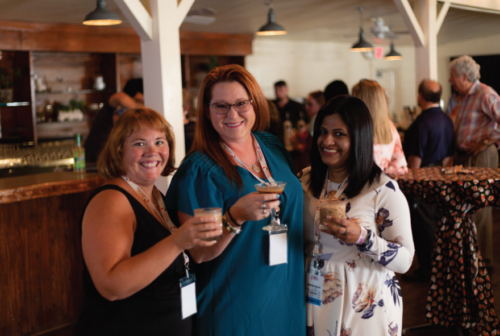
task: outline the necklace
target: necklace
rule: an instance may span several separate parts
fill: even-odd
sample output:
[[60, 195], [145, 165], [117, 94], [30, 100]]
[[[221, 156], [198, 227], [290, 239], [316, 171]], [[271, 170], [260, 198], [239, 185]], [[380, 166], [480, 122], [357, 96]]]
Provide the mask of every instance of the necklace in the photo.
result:
[[250, 167], [251, 167], [254, 172], [258, 173], [262, 170], [261, 169], [258, 165], [259, 160], [257, 159], [259, 158], [257, 158], [254, 164], [251, 165], [246, 163], [241, 160], [241, 161], [245, 166]]

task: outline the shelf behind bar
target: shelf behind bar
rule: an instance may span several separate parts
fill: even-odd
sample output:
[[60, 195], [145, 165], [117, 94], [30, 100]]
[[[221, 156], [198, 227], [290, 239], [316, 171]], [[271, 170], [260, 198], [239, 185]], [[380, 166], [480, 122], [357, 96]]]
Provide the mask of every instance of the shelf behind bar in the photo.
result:
[[87, 89], [83, 89], [85, 90], [81, 90], [61, 91], [52, 91], [34, 92], [38, 95], [46, 95], [65, 94], [83, 94], [98, 93], [102, 93], [109, 92], [109, 90], [99, 90]]
[[9, 107], [24, 106], [28, 106], [31, 104], [28, 102], [10, 102], [6, 103], [0, 103], [0, 107]]

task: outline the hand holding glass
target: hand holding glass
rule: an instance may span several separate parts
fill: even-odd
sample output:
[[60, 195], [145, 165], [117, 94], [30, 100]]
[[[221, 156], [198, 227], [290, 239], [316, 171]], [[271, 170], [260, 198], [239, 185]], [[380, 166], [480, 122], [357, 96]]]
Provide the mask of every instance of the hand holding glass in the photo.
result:
[[[268, 225], [263, 227], [263, 230], [272, 232], [281, 231], [286, 231], [287, 229], [286, 224], [281, 224], [279, 218], [280, 210], [279, 206], [275, 209], [271, 209], [271, 223]], [[281, 182], [277, 181], [272, 184], [256, 184], [255, 187], [259, 193], [272, 193], [281, 195], [285, 187], [286, 182]]]
[[[215, 222], [221, 224], [222, 226], [222, 209], [220, 208], [200, 208], [194, 210], [194, 217], [200, 217], [211, 216], [215, 217]], [[202, 240], [209, 241], [216, 241], [222, 238], [222, 235], [218, 236], [217, 236], [209, 238], [202, 238]]]
[[346, 207], [347, 203], [346, 201], [332, 200], [322, 200], [320, 207], [320, 220], [319, 229], [326, 233], [333, 234], [333, 233], [328, 226], [323, 225], [324, 221], [330, 224], [338, 225], [330, 219], [327, 219], [327, 215], [333, 218], [337, 218], [346, 219]]

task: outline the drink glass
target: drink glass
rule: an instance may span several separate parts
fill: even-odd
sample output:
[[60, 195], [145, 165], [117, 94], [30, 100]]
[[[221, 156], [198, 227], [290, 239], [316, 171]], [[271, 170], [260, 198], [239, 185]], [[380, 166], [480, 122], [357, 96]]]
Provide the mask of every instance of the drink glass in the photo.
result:
[[[279, 206], [274, 209], [271, 209], [271, 223], [268, 225], [263, 227], [263, 230], [271, 232], [287, 231], [287, 224], [281, 224], [279, 218], [280, 210]], [[269, 193], [278, 194], [281, 196], [286, 184], [286, 182], [275, 181], [273, 184], [265, 184], [261, 183], [255, 185], [255, 187], [259, 193]]]
[[[211, 216], [215, 217], [215, 222], [221, 224], [222, 224], [222, 209], [220, 208], [210, 207], [208, 208], [203, 208], [195, 209], [194, 212], [194, 217], [198, 217]], [[222, 238], [222, 235], [218, 236], [217, 236], [210, 238], [204, 238], [201, 240], [210, 241], [216, 241]]]
[[346, 217], [346, 208], [347, 202], [338, 200], [322, 200], [320, 207], [320, 219], [319, 228], [324, 232], [328, 233], [333, 234], [329, 227], [322, 224], [325, 222], [336, 225], [338, 224], [326, 218], [327, 216], [345, 219]]

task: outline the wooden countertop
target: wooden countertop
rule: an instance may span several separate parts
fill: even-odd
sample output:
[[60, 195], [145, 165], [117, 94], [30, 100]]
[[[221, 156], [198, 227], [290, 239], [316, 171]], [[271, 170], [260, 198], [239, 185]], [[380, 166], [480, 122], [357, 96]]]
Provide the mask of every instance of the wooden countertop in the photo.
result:
[[13, 177], [0, 178], [0, 204], [10, 203], [45, 197], [55, 196], [92, 190], [103, 184], [105, 179], [97, 173], [52, 172]]

